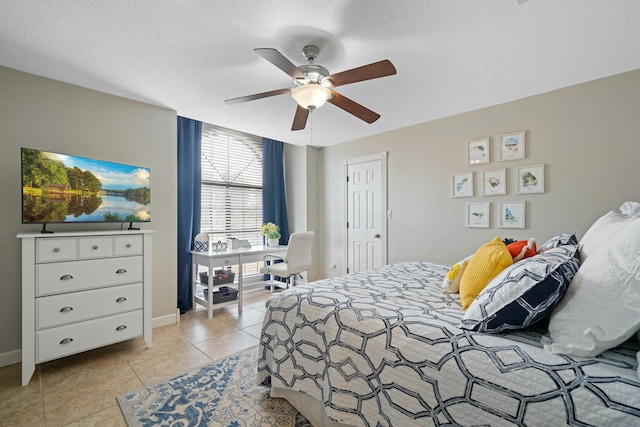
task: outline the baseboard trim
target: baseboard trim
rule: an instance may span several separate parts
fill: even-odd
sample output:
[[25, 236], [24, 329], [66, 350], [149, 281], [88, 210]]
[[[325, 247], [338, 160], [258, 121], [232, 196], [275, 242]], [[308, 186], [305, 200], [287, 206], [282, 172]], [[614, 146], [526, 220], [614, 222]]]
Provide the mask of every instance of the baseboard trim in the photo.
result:
[[155, 328], [172, 324], [177, 323], [179, 323], [179, 318], [178, 314], [174, 313], [175, 314], [171, 314], [155, 318], [153, 318], [152, 323], [152, 328]]
[[0, 353], [0, 367], [10, 366], [14, 364], [21, 363], [22, 359], [21, 349], [18, 349], [4, 353]]

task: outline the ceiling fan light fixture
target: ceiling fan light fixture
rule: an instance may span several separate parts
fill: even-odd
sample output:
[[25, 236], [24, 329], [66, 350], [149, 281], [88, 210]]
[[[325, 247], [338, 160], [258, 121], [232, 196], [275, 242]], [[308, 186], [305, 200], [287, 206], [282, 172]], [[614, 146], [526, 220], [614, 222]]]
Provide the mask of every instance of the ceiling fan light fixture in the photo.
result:
[[312, 110], [319, 108], [324, 105], [331, 96], [331, 91], [325, 86], [315, 83], [309, 83], [298, 87], [297, 87], [292, 90], [291, 94], [294, 99], [301, 107]]
[[335, 87], [393, 75], [397, 72], [392, 63], [387, 59], [343, 71], [332, 75], [324, 66], [314, 63], [320, 51], [317, 46], [308, 45], [303, 48], [303, 53], [308, 63], [300, 66], [295, 65], [276, 49], [272, 48], [258, 48], [253, 50], [293, 79], [295, 86], [224, 100], [229, 104], [233, 104], [265, 98], [286, 93], [291, 93], [292, 97], [298, 104], [291, 129], [293, 131], [304, 129], [311, 111], [321, 107], [328, 101], [337, 107], [367, 123], [372, 123], [379, 119], [380, 115], [335, 91]]
[[327, 77], [321, 80], [320, 84], [323, 86], [330, 88], [334, 87], [334, 81]]

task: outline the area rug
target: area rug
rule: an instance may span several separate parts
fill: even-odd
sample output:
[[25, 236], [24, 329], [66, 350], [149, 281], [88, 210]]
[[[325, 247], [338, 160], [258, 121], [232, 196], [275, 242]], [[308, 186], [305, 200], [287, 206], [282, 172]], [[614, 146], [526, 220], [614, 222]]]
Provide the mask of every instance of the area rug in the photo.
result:
[[313, 427], [292, 405], [283, 398], [270, 398], [268, 387], [256, 385], [257, 346], [204, 366], [162, 382], [116, 398], [129, 427], [150, 426], [172, 426], [243, 427], [266, 426], [289, 427]]

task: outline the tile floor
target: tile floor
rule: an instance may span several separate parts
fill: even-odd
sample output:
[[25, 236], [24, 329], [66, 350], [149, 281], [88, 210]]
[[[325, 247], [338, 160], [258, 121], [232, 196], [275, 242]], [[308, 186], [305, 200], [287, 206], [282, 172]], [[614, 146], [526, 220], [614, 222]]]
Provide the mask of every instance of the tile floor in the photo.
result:
[[182, 315], [180, 323], [153, 329], [153, 348], [147, 348], [142, 337], [38, 365], [28, 386], [21, 387], [21, 364], [0, 368], [0, 426], [72, 426], [76, 427], [99, 426], [126, 426], [115, 397], [190, 370], [199, 366], [258, 344], [265, 303], [271, 293], [266, 290], [258, 290], [244, 294], [243, 312], [239, 314], [236, 306], [222, 308], [215, 311], [212, 319], [207, 319], [207, 311], [201, 308]]

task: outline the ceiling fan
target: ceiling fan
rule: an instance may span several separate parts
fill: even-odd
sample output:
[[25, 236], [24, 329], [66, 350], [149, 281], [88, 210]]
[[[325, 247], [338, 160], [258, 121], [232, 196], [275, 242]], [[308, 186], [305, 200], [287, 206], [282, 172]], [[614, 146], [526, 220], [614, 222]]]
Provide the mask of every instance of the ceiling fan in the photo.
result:
[[312, 45], [308, 45], [303, 48], [302, 52], [308, 63], [297, 67], [276, 49], [270, 48], [258, 48], [254, 51], [290, 76], [294, 80], [295, 87], [281, 89], [225, 100], [229, 104], [233, 104], [255, 100], [282, 94], [290, 93], [298, 104], [291, 129], [292, 131], [304, 129], [310, 112], [322, 106], [326, 101], [368, 123], [374, 123], [380, 115], [333, 90], [334, 87], [396, 74], [396, 69], [389, 60], [384, 60], [348, 70], [335, 74], [330, 74], [326, 68], [314, 63], [320, 51], [319, 47]]

